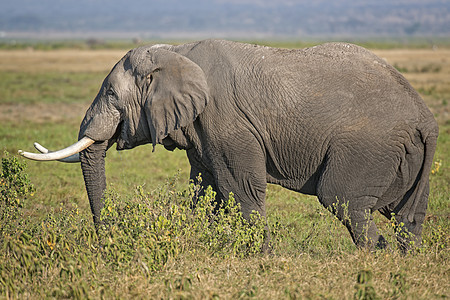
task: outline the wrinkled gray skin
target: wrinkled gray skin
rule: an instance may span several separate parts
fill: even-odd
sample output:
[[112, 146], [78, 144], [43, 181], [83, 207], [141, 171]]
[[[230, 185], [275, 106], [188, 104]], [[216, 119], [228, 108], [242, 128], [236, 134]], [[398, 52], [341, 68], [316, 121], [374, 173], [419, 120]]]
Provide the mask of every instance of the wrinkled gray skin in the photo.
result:
[[218, 193], [219, 200], [227, 198], [230, 192], [234, 193], [246, 218], [254, 210], [265, 216], [265, 196], [267, 183], [273, 183], [305, 194], [316, 195], [321, 203], [337, 215], [348, 229], [356, 245], [369, 248], [386, 246], [385, 240], [378, 232], [370, 214], [377, 210], [390, 219], [393, 212], [397, 221], [405, 224], [403, 228], [414, 234], [405, 239], [399, 237], [400, 246], [406, 248], [410, 241], [419, 241], [428, 201], [429, 187], [428, 178], [436, 145], [438, 128], [433, 116], [420, 97], [401, 74], [369, 51], [351, 44], [331, 43], [300, 50], [285, 50], [218, 40], [207, 40], [178, 46], [161, 45], [141, 47], [130, 51], [119, 61], [106, 78], [97, 96], [87, 112], [80, 128], [79, 137], [88, 136], [97, 142], [81, 153], [81, 165], [95, 223], [99, 224], [103, 192], [106, 186], [104, 159], [107, 149], [117, 142], [117, 149], [130, 149], [146, 143], [161, 144], [168, 150], [185, 149], [191, 166], [191, 180], [201, 173], [204, 187], [211, 185]]

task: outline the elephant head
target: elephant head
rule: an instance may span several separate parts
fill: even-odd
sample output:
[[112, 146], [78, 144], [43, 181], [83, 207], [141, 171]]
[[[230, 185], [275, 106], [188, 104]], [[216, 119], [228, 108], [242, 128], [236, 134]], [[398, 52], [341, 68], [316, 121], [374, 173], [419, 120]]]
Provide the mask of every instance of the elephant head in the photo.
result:
[[22, 155], [33, 160], [42, 160], [81, 161], [81, 166], [95, 224], [100, 221], [100, 212], [103, 205], [102, 198], [106, 185], [104, 156], [109, 148], [116, 142], [118, 150], [129, 149], [147, 143], [162, 144], [164, 139], [171, 133], [178, 131], [192, 123], [207, 105], [209, 93], [205, 75], [199, 66], [184, 56], [172, 51], [170, 46], [166, 45], [146, 46], [131, 50], [115, 65], [104, 81], [95, 99], [87, 111], [80, 127], [78, 142], [68, 148], [54, 152], [50, 152], [38, 144], [34, 144], [41, 154], [18, 151]]

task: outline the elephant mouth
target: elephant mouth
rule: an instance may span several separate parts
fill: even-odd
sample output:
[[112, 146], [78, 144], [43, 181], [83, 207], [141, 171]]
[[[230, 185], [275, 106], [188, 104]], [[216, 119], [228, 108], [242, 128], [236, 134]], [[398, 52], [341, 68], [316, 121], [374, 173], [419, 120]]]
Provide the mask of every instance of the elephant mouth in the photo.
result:
[[114, 134], [109, 141], [109, 148], [116, 142], [116, 150], [125, 150], [132, 149], [138, 146], [150, 143], [152, 143], [152, 139], [148, 128], [140, 126], [137, 128], [133, 127], [133, 124], [128, 120], [122, 120], [117, 126]]
[[124, 150], [129, 148], [126, 146], [126, 142], [124, 140], [120, 139], [119, 138], [116, 142], [116, 146], [117, 144], [116, 149], [119, 150]]
[[139, 145], [144, 144], [149, 142], [143, 137], [140, 139], [138, 134], [134, 134], [130, 132], [130, 128], [128, 127], [128, 123], [122, 120], [117, 127], [116, 132], [110, 140], [109, 145], [116, 143], [116, 150], [124, 150], [131, 149]]
[[111, 139], [110, 145], [116, 143], [116, 149], [119, 150], [124, 150], [129, 148], [128, 141], [128, 135], [126, 131], [126, 126], [124, 125], [124, 121], [121, 121], [118, 125], [115, 133]]

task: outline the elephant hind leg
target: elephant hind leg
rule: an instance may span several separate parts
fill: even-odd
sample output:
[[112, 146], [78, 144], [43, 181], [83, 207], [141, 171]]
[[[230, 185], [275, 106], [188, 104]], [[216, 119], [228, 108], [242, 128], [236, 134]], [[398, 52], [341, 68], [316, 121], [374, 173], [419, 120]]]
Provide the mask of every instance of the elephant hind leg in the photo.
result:
[[373, 205], [377, 202], [377, 198], [366, 196], [343, 201], [336, 197], [335, 196], [333, 201], [330, 197], [319, 196], [320, 202], [328, 209], [345, 225], [349, 232], [354, 243], [360, 248], [375, 249], [382, 249], [387, 248], [388, 244], [384, 237], [380, 234], [376, 225], [373, 220], [372, 212], [369, 207]]
[[380, 209], [380, 213], [390, 220], [394, 217], [396, 238], [401, 251], [405, 252], [415, 246], [420, 246], [421, 242], [422, 227], [425, 217], [428, 202], [429, 188], [429, 183], [426, 183], [425, 191], [415, 208], [413, 221], [409, 220], [408, 216], [410, 212], [409, 210], [400, 210], [402, 203], [401, 203], [396, 206], [387, 206]]
[[388, 244], [384, 237], [380, 234], [376, 225], [373, 220], [373, 217], [370, 211], [361, 212], [363, 211], [359, 210], [350, 213], [350, 221], [347, 227], [350, 233], [355, 244], [359, 247], [371, 249], [382, 249], [387, 248]]
[[380, 199], [395, 177], [395, 169], [390, 158], [380, 154], [371, 147], [367, 148], [364, 144], [355, 143], [346, 147], [336, 147], [330, 149], [323, 172], [320, 177], [317, 188], [317, 194], [321, 204], [330, 209], [348, 229], [354, 242], [359, 247], [372, 248], [385, 248], [387, 244], [386, 240], [381, 236], [373, 219], [372, 213], [379, 203]]

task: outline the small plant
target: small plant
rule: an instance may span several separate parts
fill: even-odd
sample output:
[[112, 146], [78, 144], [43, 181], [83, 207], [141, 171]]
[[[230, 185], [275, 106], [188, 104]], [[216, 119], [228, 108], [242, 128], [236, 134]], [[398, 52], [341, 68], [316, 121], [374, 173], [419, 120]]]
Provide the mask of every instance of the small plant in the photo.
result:
[[26, 168], [25, 162], [20, 162], [16, 157], [11, 156], [5, 151], [5, 157], [2, 159], [0, 179], [0, 222], [1, 220], [0, 232], [2, 236], [13, 228], [17, 226], [16, 222], [20, 222], [22, 211], [24, 201], [28, 198], [33, 196], [35, 189], [28, 178], [28, 176], [25, 172]]
[[426, 65], [416, 69], [416, 72], [421, 73], [439, 73], [441, 71], [442, 67], [440, 65], [436, 64], [428, 64]]
[[393, 65], [395, 69], [401, 73], [408, 73], [412, 71], [406, 67], [398, 65], [396, 62], [394, 65]]
[[121, 199], [119, 195], [113, 190], [109, 190], [105, 193], [104, 200], [104, 207], [101, 213], [101, 220], [102, 224], [99, 230], [100, 243], [104, 260], [109, 263], [111, 267], [118, 268], [129, 266], [138, 260], [146, 276], [150, 272], [158, 269], [166, 263], [170, 257], [176, 256], [179, 251], [177, 240], [174, 236], [175, 230], [174, 220], [168, 216], [168, 212], [165, 208], [155, 204], [143, 191], [142, 187], [137, 187], [137, 199]]
[[409, 232], [409, 231], [405, 225], [404, 222], [399, 222], [396, 218], [395, 213], [391, 213], [391, 217], [390, 222], [391, 225], [394, 229], [394, 233], [397, 240], [398, 241], [400, 250], [404, 253], [407, 251], [410, 252], [416, 246], [415, 237], [413, 233]]
[[424, 247], [423, 247], [422, 251], [426, 251], [429, 253], [433, 253], [437, 257], [441, 255], [444, 256], [446, 252], [449, 248], [450, 240], [450, 236], [448, 233], [448, 229], [444, 227], [440, 224], [432, 220], [426, 224], [427, 230], [427, 235], [423, 237], [422, 243]]
[[369, 270], [361, 270], [357, 275], [357, 282], [355, 286], [356, 291], [354, 295], [354, 299], [361, 300], [369, 300], [378, 299], [374, 288], [371, 283], [373, 275], [371, 271]]
[[192, 286], [192, 280], [191, 276], [187, 276], [183, 274], [183, 275], [176, 276], [174, 279], [166, 279], [165, 282], [166, 287], [168, 292], [170, 293], [183, 291], [185, 292], [190, 290]]
[[422, 87], [418, 88], [418, 92], [422, 95], [429, 96], [433, 95], [436, 91], [436, 86], [432, 85], [434, 86], [426, 87]]
[[438, 173], [442, 165], [442, 161], [440, 160], [438, 160], [434, 162], [434, 165], [431, 171], [432, 174], [434, 175]]
[[239, 204], [237, 204], [233, 194], [230, 194], [228, 200], [218, 206], [217, 211], [210, 214], [210, 219], [208, 224], [208, 216], [204, 213], [213, 211], [210, 203], [214, 203], [215, 192], [212, 191], [211, 187], [208, 187], [204, 196], [200, 197], [200, 200], [194, 210], [194, 214], [197, 214], [195, 222], [199, 222], [209, 225], [200, 232], [200, 239], [214, 255], [237, 256], [241, 257], [253, 254], [259, 253], [264, 243], [265, 235], [265, 219], [260, 216], [257, 212], [252, 213], [249, 220], [246, 220], [241, 213]]
[[413, 68], [409, 68], [405, 66], [402, 66], [396, 63], [393, 65], [399, 72], [404, 73], [438, 73], [440, 72], [442, 68], [440, 65], [434, 64], [429, 64], [419, 67], [417, 66]]
[[402, 273], [392, 273], [391, 271], [390, 276], [390, 280], [389, 280], [392, 286], [392, 289], [391, 296], [393, 299], [397, 299], [402, 296], [403, 298], [408, 288], [408, 286], [406, 280], [406, 276]]
[[32, 196], [35, 190], [33, 185], [31, 184], [26, 173], [25, 174], [26, 166], [25, 162], [20, 162], [15, 156], [11, 156], [5, 151], [5, 156], [2, 160], [2, 166], [0, 178], [0, 184], [1, 192], [0, 194], [2, 206], [19, 207], [23, 207], [23, 202], [27, 197]]

